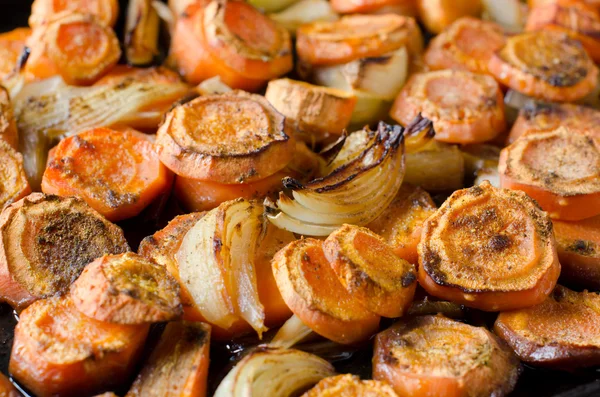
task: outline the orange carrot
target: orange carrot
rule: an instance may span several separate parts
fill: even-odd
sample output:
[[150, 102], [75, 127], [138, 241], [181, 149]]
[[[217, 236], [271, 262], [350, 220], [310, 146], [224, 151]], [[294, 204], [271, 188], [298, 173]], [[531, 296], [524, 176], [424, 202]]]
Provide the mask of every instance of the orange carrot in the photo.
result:
[[89, 14], [93, 15], [106, 25], [113, 26], [116, 22], [119, 12], [119, 5], [118, 0], [35, 0], [32, 5], [31, 14], [29, 20], [30, 27], [38, 27], [47, 22], [55, 15], [66, 11], [77, 12], [84, 14]]
[[31, 34], [31, 29], [27, 28], [18, 28], [14, 30], [0, 34], [0, 78], [4, 79], [6, 77], [12, 74], [16, 69], [20, 58], [26, 45], [27, 40]]
[[31, 191], [23, 166], [23, 159], [21, 154], [17, 152], [6, 142], [0, 140], [0, 186], [3, 186], [0, 190], [0, 210], [28, 195]]

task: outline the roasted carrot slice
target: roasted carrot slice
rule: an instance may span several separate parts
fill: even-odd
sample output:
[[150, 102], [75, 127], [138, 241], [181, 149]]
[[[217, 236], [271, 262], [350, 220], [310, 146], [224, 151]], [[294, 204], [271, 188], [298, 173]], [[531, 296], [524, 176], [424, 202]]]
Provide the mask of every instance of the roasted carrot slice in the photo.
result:
[[543, 209], [548, 212], [551, 218], [565, 220], [579, 220], [600, 215], [600, 137], [582, 133], [574, 133], [563, 126], [554, 130], [529, 134], [521, 137], [501, 152], [499, 167], [500, 178], [502, 187], [524, 191], [538, 202]]
[[600, 339], [597, 331], [600, 326], [600, 295], [588, 291], [576, 292], [557, 285], [552, 294], [542, 304], [529, 308], [501, 313], [498, 317], [494, 326], [494, 332], [507, 342], [521, 360], [528, 364], [571, 371], [579, 368], [596, 366], [600, 365]]
[[106, 128], [97, 128], [63, 139], [52, 151], [48, 165], [42, 179], [42, 192], [64, 196], [76, 195], [82, 198], [93, 208], [112, 221], [130, 218], [137, 215], [160, 195], [166, 193], [171, 188], [172, 174], [160, 161], [148, 136], [133, 130], [118, 131]]
[[560, 270], [551, 222], [547, 214], [539, 208], [535, 201], [522, 192], [494, 188], [487, 181], [478, 186], [457, 191], [425, 222], [419, 247], [419, 282], [430, 295], [487, 311], [508, 310], [531, 306], [542, 302], [555, 286]]
[[380, 316], [392, 318], [401, 317], [407, 310], [413, 299], [416, 287], [416, 271], [414, 265], [397, 256], [381, 237], [365, 228], [349, 225], [344, 225], [323, 241], [323, 251], [332, 268], [347, 292], [357, 298], [366, 308]]
[[427, 192], [420, 188], [403, 183], [397, 195], [392, 202], [380, 216], [366, 226], [370, 230], [383, 237], [387, 244], [391, 246], [397, 255], [411, 263], [418, 264], [418, 259], [417, 246], [421, 238], [422, 226], [426, 219], [434, 213], [437, 207]]
[[582, 98], [592, 91], [597, 84], [598, 70], [585, 50], [578, 41], [564, 33], [546, 30], [525, 33], [508, 38], [504, 47], [495, 53], [490, 60], [488, 67], [491, 74], [501, 83], [515, 90], [530, 96], [550, 101], [567, 102]]
[[600, 216], [589, 218], [575, 222], [570, 222], [555, 220], [553, 222], [558, 254], [561, 265], [561, 280], [565, 280], [570, 283], [574, 284], [595, 290], [600, 289]]
[[[570, 3], [574, 0], [528, 0], [527, 2], [529, 9], [533, 9], [539, 7], [551, 4], [561, 4]], [[595, 8], [596, 9], [600, 10], [600, 0], [575, 0], [575, 1], [586, 4]]]
[[21, 395], [6, 376], [4, 374], [0, 374], [0, 396], [3, 397], [21, 397]]
[[509, 394], [515, 386], [519, 373], [519, 362], [509, 349], [494, 335], [482, 327], [476, 327], [439, 316], [421, 316], [401, 321], [376, 336], [373, 360], [373, 378], [391, 384], [399, 396], [451, 396], [456, 397], [479, 396], [504, 396]]
[[390, 397], [397, 397], [395, 391], [386, 383], [374, 380], [370, 380], [362, 381], [358, 376], [347, 374], [326, 378], [322, 380], [310, 390], [302, 395], [302, 397], [322, 397], [345, 396]]
[[0, 216], [0, 283], [1, 299], [17, 309], [21, 309], [37, 299], [67, 292], [72, 282], [74, 282], [88, 263], [105, 254], [116, 254], [129, 251], [129, 247], [120, 228], [108, 221], [80, 199], [72, 197], [66, 198], [38, 193], [33, 193], [6, 208]]
[[18, 150], [19, 141], [17, 128], [12, 105], [8, 92], [6, 89], [0, 86], [0, 139], [8, 143], [13, 149]]
[[424, 55], [423, 60], [428, 67], [433, 70], [449, 69], [464, 70], [476, 73], [488, 74], [488, 64], [494, 52], [502, 48], [506, 40], [503, 29], [495, 23], [470, 17], [463, 17], [454, 22], [438, 35], [432, 39]]
[[129, 379], [137, 363], [149, 330], [149, 325], [124, 325], [101, 322], [88, 317], [77, 310], [68, 298], [51, 298], [38, 301], [22, 312], [14, 333], [14, 341], [10, 358], [9, 371], [13, 377], [38, 397], [65, 396], [63, 397], [90, 395], [107, 389], [120, 386]]
[[274, 276], [282, 296], [290, 309], [309, 327], [319, 334], [333, 341], [343, 344], [352, 344], [368, 339], [378, 328], [380, 317], [368, 311], [357, 297], [347, 292], [325, 257], [320, 240], [308, 238], [294, 241], [278, 252], [272, 262]]
[[84, 14], [89, 14], [93, 15], [106, 25], [113, 26], [116, 22], [119, 12], [119, 4], [117, 0], [35, 0], [32, 5], [31, 15], [29, 19], [29, 25], [34, 28], [42, 25], [50, 20], [55, 15], [66, 11], [77, 12]]
[[3, 79], [16, 71], [20, 59], [26, 44], [27, 40], [31, 34], [31, 29], [27, 28], [18, 28], [11, 31], [0, 34], [0, 78]]
[[6, 142], [0, 140], [0, 210], [28, 195], [31, 191], [23, 166], [23, 158], [21, 154], [17, 152]]
[[178, 281], [162, 266], [134, 253], [129, 252], [124, 254], [103, 256], [88, 264], [79, 277], [72, 285], [70, 291], [70, 296], [76, 308], [85, 315], [100, 321], [124, 324], [138, 324], [170, 321], [182, 315], [183, 311], [179, 296], [180, 289]]
[[316, 22], [301, 26], [297, 31], [297, 40], [296, 47], [300, 61], [306, 65], [317, 66], [340, 64], [367, 57], [377, 57], [406, 46], [410, 54], [420, 53], [423, 44], [421, 35], [418, 26], [413, 18], [390, 14], [383, 15], [355, 15], [342, 17], [339, 21], [327, 22]]
[[158, 131], [156, 144], [161, 161], [178, 175], [183, 177], [227, 184], [250, 183], [267, 177], [282, 169], [291, 161], [295, 147], [293, 138], [284, 132], [284, 117], [279, 113], [261, 96], [239, 91], [227, 94], [204, 96], [177, 107], [167, 114], [164, 122]]
[[400, 15], [415, 17], [417, 16], [417, 7], [416, 0], [331, 0], [331, 6], [335, 12], [342, 14], [365, 14], [372, 13], [381, 14], [394, 13]]
[[171, 322], [166, 327], [157, 346], [152, 353], [141, 372], [135, 380], [126, 397], [157, 397], [168, 396], [191, 397], [204, 397], [206, 393], [209, 360], [210, 338], [210, 326], [202, 323], [189, 323]]
[[503, 95], [497, 82], [490, 76], [461, 71], [443, 70], [413, 75], [399, 94], [390, 112], [392, 118], [404, 125], [408, 125], [419, 113], [433, 121], [436, 133], [435, 139], [446, 142], [457, 143], [469, 143], [484, 142], [494, 138], [506, 129], [506, 124], [504, 114]]
[[178, 18], [172, 41], [171, 54], [183, 76], [190, 82], [195, 84], [218, 75], [224, 83], [233, 88], [255, 91], [264, 86], [269, 80], [290, 72], [293, 66], [290, 36], [286, 29], [273, 21], [245, 2], [234, 0], [224, 1], [196, 2], [188, 7], [183, 15]]
[[467, 16], [478, 17], [482, 10], [482, 6], [481, 1], [465, 0], [417, 0], [419, 17], [429, 31], [436, 34], [441, 32], [459, 18]]

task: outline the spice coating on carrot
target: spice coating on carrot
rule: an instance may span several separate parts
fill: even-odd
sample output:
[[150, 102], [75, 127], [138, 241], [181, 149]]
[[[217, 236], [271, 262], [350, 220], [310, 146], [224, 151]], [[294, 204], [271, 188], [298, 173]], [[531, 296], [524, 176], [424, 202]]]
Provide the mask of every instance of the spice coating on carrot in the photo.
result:
[[17, 152], [6, 142], [0, 140], [0, 210], [28, 195], [31, 191], [23, 166], [23, 158], [21, 154]]

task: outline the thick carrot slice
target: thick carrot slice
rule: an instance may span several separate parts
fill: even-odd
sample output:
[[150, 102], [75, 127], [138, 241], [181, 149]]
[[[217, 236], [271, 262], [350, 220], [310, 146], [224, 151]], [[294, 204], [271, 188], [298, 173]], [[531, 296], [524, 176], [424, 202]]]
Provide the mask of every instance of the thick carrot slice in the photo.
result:
[[390, 383], [399, 396], [413, 396], [417, 397], [440, 396], [466, 397], [471, 396], [504, 396], [509, 394], [515, 386], [519, 373], [519, 362], [509, 349], [494, 335], [482, 327], [476, 327], [439, 316], [421, 316], [401, 321], [376, 336], [373, 360], [373, 378]]
[[17, 152], [6, 142], [0, 140], [0, 210], [28, 195], [31, 191], [23, 166], [23, 159], [21, 154]]
[[390, 14], [383, 15], [356, 15], [343, 17], [339, 21], [327, 22], [316, 22], [301, 26], [297, 31], [297, 39], [296, 48], [301, 62], [307, 65], [320, 66], [346, 63], [360, 58], [380, 56], [406, 46], [411, 54], [421, 53], [422, 45], [422, 38], [418, 26], [413, 18]]
[[449, 69], [464, 70], [476, 73], [488, 74], [488, 64], [495, 51], [503, 47], [506, 39], [502, 28], [493, 22], [485, 21], [470, 17], [464, 17], [457, 20], [438, 35], [432, 39], [424, 55], [423, 60], [428, 67], [433, 70]]
[[22, 312], [14, 333], [14, 341], [10, 358], [9, 371], [14, 378], [39, 397], [62, 396], [67, 397], [89, 395], [114, 387], [119, 387], [130, 378], [142, 350], [149, 329], [149, 325], [125, 325], [102, 322], [90, 318], [79, 312], [68, 298], [52, 298], [38, 301]]
[[189, 323], [171, 322], [166, 327], [157, 346], [152, 353], [141, 372], [135, 380], [126, 397], [159, 397], [168, 396], [191, 397], [206, 397], [206, 391], [209, 361], [210, 337], [210, 326], [202, 323]]
[[395, 318], [400, 317], [406, 312], [413, 299], [416, 287], [416, 271], [414, 265], [395, 255], [391, 247], [378, 235], [365, 228], [349, 225], [344, 225], [339, 229], [331, 234], [323, 243], [323, 250], [326, 257], [340, 282], [348, 292], [362, 302], [367, 309], [383, 317]]
[[233, 88], [255, 91], [264, 86], [269, 80], [290, 72], [293, 66], [290, 36], [286, 29], [280, 26], [247, 3], [235, 0], [226, 1], [196, 2], [188, 7], [183, 15], [178, 18], [172, 41], [171, 53], [182, 75], [190, 82], [195, 84], [218, 75], [224, 83]]
[[459, 18], [467, 16], [478, 17], [482, 10], [482, 6], [481, 1], [465, 0], [417, 0], [419, 16], [427, 29], [433, 33], [439, 33]]
[[340, 282], [324, 255], [321, 241], [309, 238], [294, 241], [278, 252], [272, 262], [273, 272], [282, 297], [292, 311], [309, 327], [322, 336], [341, 344], [352, 344], [368, 339], [378, 328], [380, 317], [368, 311], [364, 306], [361, 301], [347, 291]]
[[484, 142], [494, 138], [506, 129], [506, 124], [504, 114], [503, 95], [498, 84], [492, 77], [463, 71], [443, 70], [413, 75], [399, 94], [390, 112], [392, 118], [404, 125], [408, 125], [419, 113], [433, 121], [436, 133], [435, 139], [446, 142], [457, 143], [471, 143]]
[[553, 222], [558, 254], [561, 265], [561, 278], [571, 283], [596, 290], [600, 288], [600, 216], [594, 217], [575, 222], [570, 222], [555, 220]]
[[421, 238], [422, 226], [426, 219], [434, 213], [437, 207], [427, 192], [420, 188], [403, 183], [397, 195], [392, 202], [380, 216], [366, 226], [366, 227], [384, 238], [387, 244], [391, 246], [397, 255], [411, 263], [418, 264], [418, 259], [417, 246]]
[[4, 374], [0, 374], [0, 396], [3, 397], [21, 397], [21, 395], [6, 376]]
[[0, 34], [0, 78], [3, 79], [13, 73], [19, 65], [18, 64], [26, 44], [27, 40], [31, 34], [31, 29], [27, 28], [18, 28], [11, 31]]
[[394, 13], [401, 15], [415, 17], [417, 16], [417, 7], [416, 0], [332, 0], [330, 3], [334, 11], [341, 14], [358, 14], [377, 13], [375, 14]]
[[383, 382], [372, 380], [361, 381], [358, 376], [347, 374], [326, 378], [322, 380], [313, 388], [301, 396], [304, 397], [323, 397], [346, 396], [381, 397], [399, 397], [390, 386]]
[[70, 291], [71, 299], [78, 310], [89, 317], [101, 321], [124, 324], [138, 324], [170, 321], [182, 315], [183, 311], [179, 296], [179, 284], [175, 278], [169, 274], [165, 267], [148, 260], [134, 253], [129, 252], [121, 255], [106, 255], [91, 262], [72, 285]]
[[112, 221], [130, 218], [138, 214], [160, 195], [166, 193], [171, 188], [172, 174], [160, 161], [153, 144], [148, 136], [133, 130], [118, 131], [106, 128], [96, 128], [64, 139], [54, 148], [42, 180], [42, 189], [44, 193], [65, 196], [75, 195], [81, 197], [93, 208]]
[[547, 214], [540, 209], [534, 201], [522, 192], [494, 188], [487, 181], [478, 186], [457, 191], [425, 222], [419, 248], [419, 281], [428, 293], [437, 297], [487, 311], [508, 310], [531, 306], [542, 302], [555, 286], [560, 270], [551, 222]]
[[585, 50], [578, 41], [564, 33], [545, 30], [525, 33], [508, 38], [504, 47], [493, 55], [488, 66], [490, 73], [501, 83], [515, 90], [530, 96], [550, 101], [567, 102], [579, 99], [590, 93], [597, 84], [598, 70]]
[[163, 125], [159, 128], [156, 142], [161, 161], [178, 175], [183, 177], [227, 184], [250, 183], [267, 177], [282, 169], [291, 161], [295, 148], [294, 140], [284, 132], [284, 117], [279, 113], [261, 96], [239, 91], [227, 94], [204, 96], [177, 107], [167, 114]]
[[499, 167], [500, 178], [502, 187], [524, 191], [538, 202], [543, 209], [548, 212], [551, 218], [565, 220], [579, 220], [600, 215], [600, 136], [593, 136], [583, 133], [575, 133], [562, 126], [554, 130], [529, 134], [521, 137], [501, 152]]
[[105, 254], [116, 254], [129, 251], [129, 247], [120, 228], [108, 221], [81, 200], [73, 197], [65, 198], [37, 193], [33, 193], [4, 209], [0, 217], [0, 298], [17, 309], [21, 309], [37, 299], [67, 292], [72, 282], [74, 282], [88, 263]]
[[501, 313], [498, 317], [494, 326], [495, 332], [508, 343], [520, 359], [528, 364], [571, 371], [578, 368], [600, 366], [600, 338], [598, 332], [600, 325], [600, 296], [596, 293], [586, 292], [575, 292], [561, 286], [557, 286], [549, 297], [541, 304], [530, 308]]
[[34, 28], [42, 25], [50, 20], [55, 15], [66, 11], [77, 12], [84, 14], [89, 14], [93, 15], [106, 25], [113, 26], [116, 22], [119, 12], [119, 4], [117, 0], [35, 0], [32, 5], [31, 15], [29, 19], [29, 25]]

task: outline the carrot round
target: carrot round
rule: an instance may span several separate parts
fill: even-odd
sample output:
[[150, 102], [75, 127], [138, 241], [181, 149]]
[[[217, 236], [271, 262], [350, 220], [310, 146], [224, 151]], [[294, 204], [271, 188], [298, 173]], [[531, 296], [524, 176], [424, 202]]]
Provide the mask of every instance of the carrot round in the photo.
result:
[[119, 11], [119, 4], [118, 0], [35, 0], [32, 5], [29, 21], [29, 25], [34, 28], [42, 25], [47, 22], [55, 15], [67, 11], [94, 15], [100, 21], [106, 25], [110, 26], [114, 26], [118, 17]]
[[502, 187], [524, 191], [538, 202], [543, 209], [548, 212], [551, 218], [565, 220], [579, 220], [600, 215], [600, 136], [573, 132], [562, 126], [554, 130], [529, 134], [521, 137], [501, 152], [499, 166], [500, 179]]
[[419, 247], [419, 282], [430, 295], [486, 311], [509, 310], [531, 306], [542, 302], [555, 286], [560, 270], [551, 222], [547, 214], [539, 208], [535, 202], [522, 192], [494, 188], [487, 181], [478, 186], [457, 191], [425, 222]]
[[319, 334], [333, 341], [343, 344], [352, 344], [366, 340], [378, 329], [380, 317], [372, 313], [365, 308], [361, 301], [347, 291], [339, 281], [335, 273], [324, 255], [321, 240], [308, 238], [294, 241], [278, 252], [274, 258], [272, 264], [276, 282], [284, 300], [295, 315], [301, 319], [303, 323]]
[[330, 235], [323, 243], [323, 251], [339, 281], [349, 293], [361, 301], [366, 308], [379, 316], [392, 318], [401, 317], [407, 310], [413, 299], [416, 287], [416, 271], [414, 265], [395, 255], [391, 247], [378, 235], [365, 228], [349, 225], [344, 225]]
[[407, 16], [416, 17], [417, 11], [417, 5], [415, 0], [332, 0], [330, 3], [334, 11], [341, 14], [363, 14], [374, 13], [378, 14], [391, 13]]
[[218, 75], [224, 83], [230, 87], [250, 91], [256, 91], [265, 85], [269, 80], [287, 73], [293, 68], [290, 36], [286, 29], [280, 26], [247, 3], [236, 0], [197, 2], [190, 5], [177, 21], [172, 41], [171, 54], [181, 73], [190, 82], [195, 84]]
[[374, 380], [360, 380], [359, 376], [347, 374], [326, 378], [322, 380], [310, 390], [302, 395], [302, 397], [319, 397], [342, 396], [357, 396], [380, 397], [397, 397], [397, 395], [391, 387], [386, 383]]
[[59, 396], [64, 397], [90, 395], [108, 389], [121, 386], [128, 381], [137, 363], [149, 330], [149, 325], [125, 325], [102, 322], [90, 318], [79, 312], [68, 298], [51, 298], [38, 301], [22, 312], [14, 333], [14, 341], [10, 358], [9, 371], [14, 378], [37, 396], [42, 397]]
[[390, 112], [391, 117], [402, 124], [407, 125], [419, 114], [433, 121], [436, 133], [435, 139], [446, 142], [455, 143], [473, 143], [489, 141], [506, 129], [506, 123], [504, 115], [503, 95], [497, 82], [490, 76], [461, 71], [442, 70], [413, 75], [399, 94]]
[[4, 79], [10, 75], [16, 70], [19, 61], [23, 53], [27, 40], [31, 34], [31, 28], [18, 28], [11, 31], [0, 34], [0, 78]]
[[421, 316], [401, 321], [376, 336], [373, 360], [373, 378], [391, 384], [399, 396], [413, 396], [417, 397], [438, 396], [466, 397], [481, 396], [504, 396], [509, 394], [515, 386], [519, 373], [519, 362], [509, 349], [494, 335], [482, 327], [476, 327], [439, 316]]
[[494, 326], [494, 332], [507, 342], [521, 360], [532, 365], [571, 371], [578, 368], [591, 367], [600, 365], [600, 338], [597, 331], [600, 327], [600, 297], [597, 293], [572, 291], [562, 286], [557, 286], [549, 297], [539, 305], [529, 308], [502, 313], [498, 317]]
[[19, 139], [16, 122], [14, 115], [13, 107], [11, 101], [8, 91], [4, 88], [0, 86], [0, 140], [4, 141], [10, 145], [13, 149], [18, 150], [19, 143]]
[[549, 101], [566, 102], [577, 100], [589, 94], [597, 84], [598, 70], [594, 63], [580, 43], [565, 33], [545, 30], [525, 33], [508, 38], [505, 45], [492, 56], [488, 66], [490, 73], [501, 83], [523, 94]]
[[0, 298], [17, 309], [21, 309], [37, 299], [67, 292], [72, 282], [74, 282], [88, 263], [105, 254], [116, 254], [129, 251], [129, 247], [120, 228], [107, 220], [80, 199], [72, 197], [66, 198], [38, 193], [33, 193], [28, 196], [7, 207], [0, 216]]
[[100, 321], [124, 324], [138, 324], [169, 321], [178, 318], [183, 312], [179, 296], [179, 283], [165, 268], [134, 253], [129, 252], [124, 254], [103, 256], [87, 265], [77, 280], [71, 285], [70, 296], [77, 310], [90, 317]]
[[148, 136], [133, 130], [119, 131], [106, 128], [96, 128], [64, 139], [52, 150], [48, 165], [42, 179], [42, 189], [44, 193], [65, 196], [75, 195], [81, 197], [93, 208], [112, 221], [130, 218], [138, 214], [160, 195], [167, 192], [171, 188], [172, 174], [160, 161], [153, 144]]
[[183, 177], [227, 184], [251, 183], [267, 177], [282, 169], [291, 161], [295, 148], [294, 140], [284, 132], [284, 117], [279, 113], [261, 96], [238, 91], [228, 94], [204, 96], [177, 107], [167, 114], [164, 122], [158, 131], [156, 144], [161, 161], [178, 175]]
[[297, 38], [296, 47], [300, 61], [310, 66], [322, 66], [346, 63], [358, 59], [366, 57], [377, 57], [406, 46], [410, 53], [414, 54], [420, 52], [422, 48], [422, 38], [418, 26], [413, 18], [390, 14], [382, 15], [355, 15], [342, 17], [339, 21], [327, 22], [315, 22], [301, 26], [297, 31]]
[[437, 207], [427, 192], [420, 188], [403, 183], [397, 195], [392, 202], [380, 216], [366, 226], [370, 230], [383, 237], [387, 244], [391, 246], [394, 251], [399, 257], [404, 259], [413, 264], [418, 264], [418, 259], [417, 246], [421, 238], [422, 226], [426, 219], [434, 213]]
[[417, 0], [419, 16], [426, 28], [433, 33], [439, 33], [456, 20], [462, 17], [467, 16], [478, 17], [482, 10], [482, 2], [479, 0]]
[[464, 17], [457, 20], [438, 35], [432, 39], [423, 57], [425, 63], [431, 70], [452, 69], [488, 74], [488, 63], [495, 51], [499, 50], [505, 44], [505, 38], [503, 30], [499, 25], [489, 21], [484, 21], [471, 17]]
[[0, 210], [28, 195], [31, 191], [23, 166], [23, 156], [15, 150], [7, 143], [0, 139]]
[[0, 396], [5, 397], [20, 397], [22, 396], [17, 390], [11, 382], [4, 374], [0, 374]]

